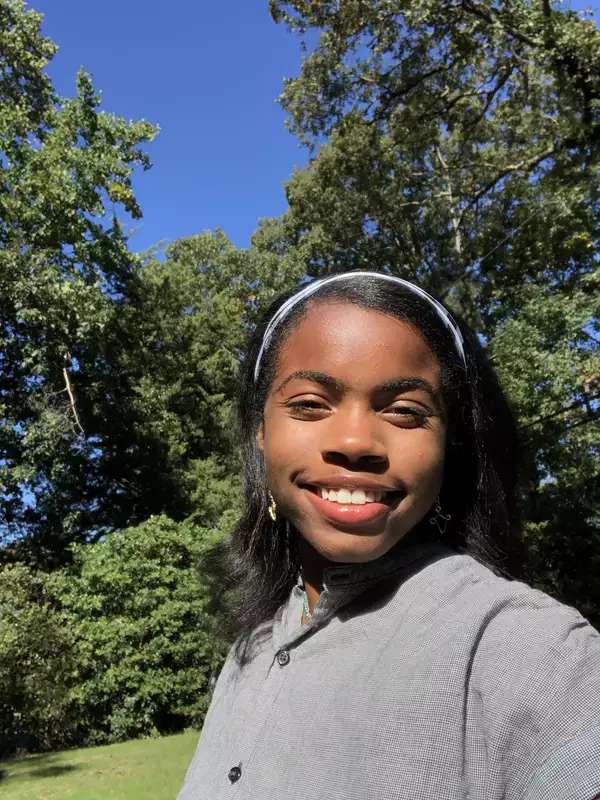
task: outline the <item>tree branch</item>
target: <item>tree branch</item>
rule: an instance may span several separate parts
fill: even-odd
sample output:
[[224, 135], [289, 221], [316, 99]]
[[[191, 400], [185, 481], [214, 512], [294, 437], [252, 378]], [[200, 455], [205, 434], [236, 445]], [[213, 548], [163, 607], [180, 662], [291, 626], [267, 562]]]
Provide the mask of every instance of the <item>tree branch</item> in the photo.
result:
[[460, 216], [464, 216], [464, 211], [478, 202], [478, 200], [494, 188], [497, 183], [512, 172], [529, 172], [544, 160], [552, 155], [557, 151], [554, 145], [552, 148], [526, 161], [508, 165], [471, 198]]
[[[74, 394], [72, 388], [67, 368], [66, 365], [63, 369], [63, 375], [65, 382], [65, 387], [69, 397], [70, 405], [77, 426], [83, 436], [85, 436], [85, 432], [81, 424], [77, 411]], [[71, 357], [70, 352], [64, 357], [70, 361]]]
[[447, 194], [449, 201], [451, 220], [454, 232], [454, 248], [457, 256], [461, 260], [463, 251], [462, 244], [461, 226], [463, 215], [457, 213], [456, 205], [452, 189], [452, 185], [449, 168], [437, 143], [435, 147], [437, 157], [445, 173], [446, 181], [448, 189]]
[[562, 415], [570, 411], [588, 403], [593, 400], [600, 399], [600, 393], [589, 396], [587, 395], [571, 404], [556, 411], [551, 414], [539, 417], [521, 426], [522, 430], [526, 429], [541, 422], [544, 422]]
[[512, 27], [503, 20], [500, 12], [495, 9], [486, 10], [479, 6], [469, 0], [462, 0], [461, 5], [463, 10], [491, 24], [498, 24], [507, 32], [523, 43], [535, 48], [542, 46], [542, 42], [532, 38]]

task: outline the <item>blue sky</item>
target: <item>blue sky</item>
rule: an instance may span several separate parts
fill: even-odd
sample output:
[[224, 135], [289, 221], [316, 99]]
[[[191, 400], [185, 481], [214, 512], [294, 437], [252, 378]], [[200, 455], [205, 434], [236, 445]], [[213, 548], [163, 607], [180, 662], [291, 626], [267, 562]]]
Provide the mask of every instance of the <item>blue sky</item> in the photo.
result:
[[[308, 154], [284, 128], [284, 113], [275, 101], [281, 90], [283, 77], [296, 75], [302, 60], [299, 39], [271, 21], [267, 0], [176, 0], [152, 3], [139, 0], [104, 0], [95, 3], [78, 0], [33, 0], [29, 5], [45, 14], [43, 31], [61, 47], [48, 70], [60, 95], [73, 95], [76, 72], [81, 65], [92, 73], [97, 89], [102, 91], [104, 109], [133, 119], [144, 118], [161, 126], [161, 132], [148, 149], [155, 166], [135, 179], [135, 187], [145, 218], [132, 223], [131, 247], [139, 251], [161, 240], [168, 240], [221, 226], [236, 245], [246, 247], [259, 218], [281, 214], [286, 206], [283, 184], [294, 168], [305, 165]], [[577, 9], [592, 7], [598, 19], [598, 3], [570, 0], [564, 4]]]
[[147, 149], [155, 166], [135, 179], [135, 187], [145, 218], [133, 222], [132, 248], [138, 251], [163, 239], [168, 240], [221, 226], [237, 246], [247, 246], [260, 217], [278, 215], [286, 209], [283, 185], [295, 166], [306, 164], [307, 153], [284, 128], [284, 113], [275, 100], [281, 90], [283, 77], [297, 74], [302, 56], [298, 39], [271, 20], [266, 0], [220, 0], [211, 3], [188, 0], [154, 3], [131, 0], [104, 0], [96, 3], [77, 0], [33, 0], [28, 4], [45, 15], [42, 31], [61, 47], [48, 70], [60, 95], [73, 95], [77, 69], [85, 65], [102, 93], [102, 108], [129, 118], [144, 118], [161, 126], [157, 139]]

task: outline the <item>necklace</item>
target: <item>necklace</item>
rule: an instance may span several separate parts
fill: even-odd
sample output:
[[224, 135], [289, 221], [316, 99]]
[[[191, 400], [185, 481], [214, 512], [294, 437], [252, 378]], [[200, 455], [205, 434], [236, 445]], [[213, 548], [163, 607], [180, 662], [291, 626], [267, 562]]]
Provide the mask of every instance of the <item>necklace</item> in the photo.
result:
[[307, 624], [312, 619], [312, 614], [310, 610], [306, 591], [304, 590], [303, 598], [303, 602], [302, 619], [306, 620]]

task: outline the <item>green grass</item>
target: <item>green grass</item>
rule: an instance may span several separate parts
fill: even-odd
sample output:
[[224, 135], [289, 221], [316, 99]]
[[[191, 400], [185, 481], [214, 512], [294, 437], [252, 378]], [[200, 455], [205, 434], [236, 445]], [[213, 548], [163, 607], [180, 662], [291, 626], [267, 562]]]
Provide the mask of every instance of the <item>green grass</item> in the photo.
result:
[[183, 734], [157, 739], [136, 740], [113, 745], [27, 756], [20, 759], [0, 762], [0, 797], [4, 800], [175, 800], [196, 745], [199, 734], [193, 730]]

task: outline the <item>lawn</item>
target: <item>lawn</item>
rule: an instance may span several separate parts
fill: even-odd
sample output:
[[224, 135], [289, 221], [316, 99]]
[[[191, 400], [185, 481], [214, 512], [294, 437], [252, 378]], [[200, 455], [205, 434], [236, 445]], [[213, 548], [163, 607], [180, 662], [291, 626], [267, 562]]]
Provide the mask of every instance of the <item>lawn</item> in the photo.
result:
[[157, 739], [136, 740], [107, 746], [27, 756], [16, 760], [0, 762], [0, 797], [4, 800], [174, 800], [181, 785], [198, 739], [198, 732], [188, 731], [183, 734]]

